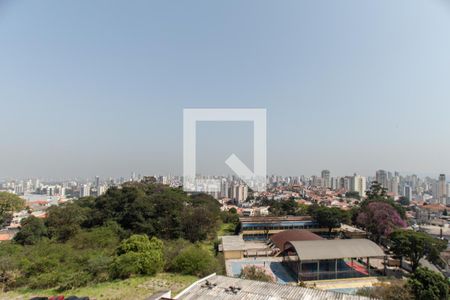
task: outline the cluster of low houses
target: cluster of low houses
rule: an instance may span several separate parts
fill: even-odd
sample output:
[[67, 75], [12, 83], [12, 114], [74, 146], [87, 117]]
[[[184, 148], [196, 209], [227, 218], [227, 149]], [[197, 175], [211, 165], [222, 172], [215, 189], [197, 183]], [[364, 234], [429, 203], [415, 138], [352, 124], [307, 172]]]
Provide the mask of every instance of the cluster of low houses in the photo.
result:
[[32, 216], [43, 219], [47, 217], [47, 210], [50, 206], [54, 205], [58, 205], [67, 201], [67, 200], [58, 196], [37, 195], [31, 194], [29, 195], [21, 196], [25, 201], [26, 205], [25, 209], [18, 212], [13, 213], [12, 218], [10, 223], [0, 230], [0, 242], [12, 240], [19, 229], [22, 220]]

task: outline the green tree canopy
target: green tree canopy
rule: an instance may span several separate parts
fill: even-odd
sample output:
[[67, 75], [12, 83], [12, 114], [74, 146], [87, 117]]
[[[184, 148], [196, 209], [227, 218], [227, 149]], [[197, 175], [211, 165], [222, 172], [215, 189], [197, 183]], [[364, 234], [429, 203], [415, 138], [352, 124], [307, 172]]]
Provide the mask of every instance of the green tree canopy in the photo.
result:
[[410, 203], [410, 199], [407, 197], [403, 196], [399, 198], [399, 203], [404, 206], [408, 206]]
[[61, 242], [65, 242], [79, 232], [81, 228], [82, 223], [85, 222], [88, 216], [87, 213], [87, 209], [81, 207], [75, 203], [65, 203], [58, 206], [51, 206], [47, 211], [48, 216], [46, 220], [48, 231], [49, 236]]
[[217, 271], [218, 267], [219, 267], [217, 262], [213, 256], [208, 250], [204, 249], [199, 245], [191, 245], [183, 250], [177, 255], [172, 263], [172, 271], [178, 272], [184, 274], [198, 276], [200, 277], [208, 275]]
[[418, 268], [414, 273], [412, 277], [408, 281], [408, 285], [411, 289], [414, 296], [416, 300], [447, 300], [449, 296], [449, 284], [446, 278], [441, 274], [430, 270], [426, 268]]
[[366, 193], [366, 199], [361, 202], [360, 204], [361, 210], [364, 210], [370, 203], [377, 202], [381, 202], [386, 203], [394, 208], [398, 213], [402, 219], [406, 218], [405, 210], [402, 206], [395, 202], [393, 198], [389, 197], [387, 194], [387, 189], [382, 187], [380, 183], [376, 182], [373, 182], [370, 188]]
[[272, 200], [267, 199], [267, 198], [260, 203], [264, 206], [270, 206], [269, 210], [272, 214], [277, 216], [290, 215], [301, 215], [305, 213], [304, 207], [300, 207], [296, 200], [292, 197], [291, 198], [284, 200], [278, 201], [271, 199]]
[[425, 233], [412, 231], [413, 230], [397, 230], [390, 237], [392, 244], [392, 251], [397, 255], [406, 258], [411, 261], [412, 270], [414, 271], [418, 268], [420, 259], [426, 256], [433, 262], [441, 251], [445, 250], [447, 243], [445, 240], [440, 240]]
[[34, 216], [29, 216], [31, 217], [26, 218], [21, 221], [21, 226], [20, 230], [13, 239], [18, 243], [24, 245], [31, 245], [35, 244], [43, 238], [47, 236], [47, 228], [43, 220]]
[[182, 225], [184, 236], [187, 239], [192, 242], [195, 242], [207, 239], [212, 239], [215, 237], [217, 229], [217, 216], [213, 212], [202, 206], [196, 207], [186, 207], [182, 213]]
[[345, 193], [345, 197], [359, 200], [361, 198], [359, 192], [355, 191], [350, 191]]
[[137, 183], [128, 183], [119, 188], [111, 188], [103, 195], [94, 199], [84, 199], [78, 204], [84, 208], [88, 209], [89, 217], [83, 224], [88, 227], [100, 226], [108, 222], [116, 222], [125, 230], [139, 234], [146, 234], [150, 236], [156, 236], [163, 239], [173, 239], [184, 238], [195, 241], [213, 237], [213, 233], [220, 219], [220, 204], [211, 196], [204, 194], [197, 194], [189, 196], [180, 189], [157, 184]]
[[11, 216], [13, 212], [19, 211], [25, 208], [25, 200], [14, 194], [6, 192], [0, 192], [0, 225], [5, 223]]
[[348, 213], [345, 212], [338, 208], [332, 207], [320, 206], [314, 205], [310, 207], [309, 212], [314, 220], [318, 222], [320, 226], [327, 228], [330, 234], [333, 228], [340, 228], [342, 223], [348, 221], [349, 217]]
[[155, 237], [149, 239], [147, 235], [132, 235], [131, 237], [123, 241], [118, 247], [117, 252], [118, 257], [115, 259], [112, 265], [112, 272], [114, 277], [121, 278], [126, 278], [134, 274], [153, 275], [162, 270], [164, 265], [163, 242]]

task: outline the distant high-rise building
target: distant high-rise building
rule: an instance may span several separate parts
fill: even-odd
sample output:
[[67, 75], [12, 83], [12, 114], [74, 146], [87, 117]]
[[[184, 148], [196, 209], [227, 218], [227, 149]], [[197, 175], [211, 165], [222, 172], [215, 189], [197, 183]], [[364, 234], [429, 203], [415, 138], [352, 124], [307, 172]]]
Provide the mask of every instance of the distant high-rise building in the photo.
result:
[[96, 176], [95, 181], [95, 186], [97, 190], [97, 192], [100, 186], [100, 180], [99, 176]]
[[412, 187], [408, 186], [410, 185], [405, 185], [404, 187], [403, 196], [409, 199], [410, 200], [412, 200]]
[[248, 187], [245, 185], [241, 184], [237, 184], [232, 186], [232, 198], [237, 202], [235, 203], [239, 204], [243, 202], [247, 199], [248, 195]]
[[395, 196], [398, 195], [399, 188], [399, 184], [400, 182], [399, 177], [395, 176], [396, 177], [392, 177], [389, 181], [388, 191], [391, 193], [393, 193]]
[[226, 198], [230, 198], [229, 189], [229, 184], [227, 180], [222, 180], [221, 185], [221, 197]]
[[340, 189], [341, 188], [340, 179], [342, 178], [338, 177], [332, 177], [331, 182], [331, 189], [336, 190]]
[[90, 196], [90, 185], [88, 184], [83, 184], [82, 186], [81, 184], [80, 191], [80, 197], [86, 197]]
[[358, 175], [355, 174], [352, 178], [351, 183], [351, 190], [357, 192], [358, 192], [361, 197], [364, 197], [366, 192], [366, 178], [362, 176]]
[[61, 187], [59, 190], [59, 194], [61, 197], [65, 197], [66, 195], [66, 188], [65, 187]]
[[97, 190], [97, 196], [101, 196], [102, 195], [106, 192], [107, 188], [105, 185], [100, 185]]
[[447, 196], [448, 196], [447, 187], [446, 177], [445, 174], [440, 174], [439, 177], [438, 185], [437, 190], [437, 200], [441, 203], [446, 204]]
[[330, 171], [328, 170], [323, 170], [321, 173], [322, 183], [325, 188], [331, 188]]
[[386, 171], [384, 170], [380, 170], [376, 171], [376, 181], [380, 184], [385, 188], [387, 189], [389, 188], [388, 175]]

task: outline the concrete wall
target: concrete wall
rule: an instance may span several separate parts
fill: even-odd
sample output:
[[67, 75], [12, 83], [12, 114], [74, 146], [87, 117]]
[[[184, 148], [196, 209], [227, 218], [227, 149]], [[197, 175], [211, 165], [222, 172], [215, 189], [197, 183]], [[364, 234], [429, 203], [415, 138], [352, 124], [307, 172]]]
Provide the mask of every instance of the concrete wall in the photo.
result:
[[240, 259], [244, 257], [244, 251], [240, 250], [235, 250], [233, 251], [224, 251], [224, 256], [225, 260], [230, 259]]

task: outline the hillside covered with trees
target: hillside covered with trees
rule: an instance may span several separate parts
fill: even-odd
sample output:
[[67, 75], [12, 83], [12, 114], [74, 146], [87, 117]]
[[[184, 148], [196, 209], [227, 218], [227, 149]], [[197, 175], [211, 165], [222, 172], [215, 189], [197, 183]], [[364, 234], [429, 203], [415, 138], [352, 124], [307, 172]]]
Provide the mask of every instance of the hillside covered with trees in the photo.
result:
[[199, 276], [222, 271], [222, 259], [213, 252], [214, 241], [222, 218], [230, 218], [220, 212], [220, 204], [213, 198], [204, 194], [188, 195], [181, 190], [161, 185], [141, 183], [128, 183], [120, 187], [110, 188], [103, 196], [83, 198], [57, 206], [49, 207], [47, 219], [30, 217], [22, 221], [21, 229], [12, 242], [0, 244], [0, 283], [4, 291], [20, 288], [39, 289], [54, 288], [61, 291], [96, 283], [142, 275], [152, 275], [162, 272], [170, 272]]

